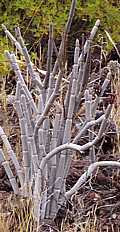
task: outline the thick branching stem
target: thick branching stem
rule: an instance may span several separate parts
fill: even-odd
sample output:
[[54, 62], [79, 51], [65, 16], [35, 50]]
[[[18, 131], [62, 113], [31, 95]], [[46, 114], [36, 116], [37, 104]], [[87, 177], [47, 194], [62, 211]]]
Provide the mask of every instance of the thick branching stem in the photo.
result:
[[4, 156], [4, 154], [1, 148], [0, 151], [0, 165], [1, 163], [4, 168], [7, 175], [9, 179], [14, 192], [14, 193], [18, 195], [20, 193], [19, 190], [18, 185], [11, 169], [9, 165], [9, 164], [8, 160], [7, 162]]
[[54, 25], [50, 24], [49, 29], [49, 35], [48, 48], [48, 52], [47, 57], [48, 55], [47, 60], [47, 70], [46, 75], [44, 81], [44, 89], [47, 89], [49, 80], [50, 74], [52, 70], [52, 61], [53, 47], [53, 26]]
[[47, 103], [46, 104], [46, 105], [42, 114], [38, 120], [35, 126], [34, 135], [35, 140], [38, 132], [38, 130], [42, 124], [46, 117], [50, 109], [56, 98], [57, 97], [59, 96], [59, 89], [63, 75], [63, 71], [61, 70], [58, 77], [55, 88], [52, 95], [50, 97]]
[[76, 5], [77, 0], [72, 0], [71, 7], [68, 18], [68, 20], [65, 27], [65, 31], [64, 31], [61, 43], [58, 54], [58, 56], [55, 63], [53, 70], [53, 76], [55, 76], [57, 69], [60, 64], [61, 67], [61, 61], [64, 57], [64, 47], [66, 43], [66, 39], [68, 34], [70, 30], [71, 24], [74, 16]]
[[[18, 176], [20, 181], [21, 187], [23, 187], [23, 179], [24, 179], [22, 170], [18, 161], [16, 155], [12, 149], [11, 145], [10, 144], [6, 135], [1, 127], [0, 128], [0, 136], [7, 150], [7, 152], [9, 156], [8, 160], [9, 158], [9, 160], [11, 159], [14, 165]], [[2, 156], [2, 151], [1, 154]]]
[[2, 24], [2, 28], [4, 31], [6, 35], [11, 41], [14, 45], [15, 43], [16, 48], [22, 53], [22, 48], [19, 43], [11, 33], [9, 32], [4, 24]]
[[42, 85], [41, 81], [37, 79], [34, 72], [32, 63], [30, 59], [30, 57], [28, 53], [27, 49], [24, 43], [24, 41], [21, 35], [20, 28], [18, 27], [16, 27], [15, 33], [16, 31], [16, 36], [22, 49], [22, 52], [25, 58], [25, 60], [30, 76], [34, 84], [35, 83], [38, 87], [39, 85], [39, 87], [41, 90], [43, 86]]
[[[53, 39], [53, 28], [52, 23], [49, 28], [49, 38], [48, 45], [47, 62], [44, 81], [42, 82], [35, 71], [20, 31], [19, 27], [16, 28], [16, 33], [17, 41], [3, 24], [2, 27], [6, 34], [25, 58], [27, 69], [33, 83], [30, 87], [33, 87], [35, 91], [35, 100], [33, 97], [31, 89], [27, 85], [24, 77], [19, 67], [16, 57], [13, 53], [6, 52], [6, 55], [17, 77], [17, 84], [15, 97], [15, 108], [18, 114], [21, 133], [22, 151], [22, 165], [20, 165], [1, 126], [0, 129], [0, 135], [6, 148], [10, 158], [15, 166], [16, 172], [20, 181], [21, 189], [19, 189], [14, 176], [11, 170], [8, 162], [0, 148], [0, 161], [4, 167], [10, 181], [15, 194], [21, 193], [25, 196], [32, 197], [34, 202], [34, 215], [38, 222], [47, 218], [52, 219], [56, 216], [60, 206], [68, 200], [85, 183], [98, 167], [103, 166], [108, 166], [120, 168], [120, 163], [113, 161], [105, 161], [95, 162], [95, 151], [94, 147], [104, 135], [108, 122], [113, 104], [109, 104], [103, 111], [103, 115], [96, 119], [96, 111], [99, 110], [99, 104], [103, 99], [104, 93], [111, 79], [111, 69], [105, 80], [97, 97], [93, 94], [93, 90], [92, 86], [88, 84], [91, 73], [91, 59], [90, 55], [91, 49], [91, 44], [97, 32], [101, 20], [97, 20], [86, 42], [82, 42], [82, 50], [80, 55], [80, 49], [79, 40], [76, 39], [74, 54], [74, 64], [68, 77], [66, 79], [65, 64], [65, 55], [67, 39], [75, 11], [76, 4], [77, 0], [72, 0], [71, 7], [66, 25], [63, 34], [61, 43], [58, 52]], [[87, 171], [82, 175], [74, 186], [68, 191], [66, 191], [66, 178], [71, 165], [71, 161], [76, 152], [83, 154], [87, 149], [90, 162], [94, 162], [89, 166]], [[52, 61], [53, 49], [55, 50], [57, 57], [52, 70]], [[89, 140], [82, 145], [78, 145], [81, 141], [82, 137], [87, 135]], [[82, 105], [85, 106], [85, 115], [83, 110], [83, 116], [79, 115]], [[79, 123], [81, 128], [76, 135], [76, 123]]]

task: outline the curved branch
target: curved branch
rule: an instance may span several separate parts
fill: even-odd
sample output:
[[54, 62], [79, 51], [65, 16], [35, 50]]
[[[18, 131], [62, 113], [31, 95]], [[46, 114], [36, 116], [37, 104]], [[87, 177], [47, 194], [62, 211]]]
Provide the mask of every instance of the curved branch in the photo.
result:
[[40, 169], [43, 170], [48, 160], [52, 158], [53, 156], [62, 151], [68, 149], [76, 150], [77, 151], [82, 152], [88, 149], [92, 146], [96, 144], [101, 138], [103, 133], [104, 132], [106, 123], [110, 114], [112, 105], [108, 105], [107, 109], [106, 110], [105, 114], [103, 118], [102, 123], [99, 130], [98, 135], [99, 136], [97, 136], [91, 141], [81, 146], [73, 143], [68, 143], [61, 145], [57, 147], [47, 154], [47, 155], [41, 162]]
[[87, 171], [80, 177], [76, 183], [70, 190], [65, 193], [65, 197], [68, 199], [76, 192], [80, 189], [80, 188], [88, 179], [97, 168], [100, 167], [110, 166], [120, 168], [120, 162], [114, 161], [98, 161], [100, 162], [96, 162], [92, 164], [89, 166]]
[[88, 149], [96, 143], [97, 143], [100, 138], [97, 136], [93, 141], [89, 142], [84, 145], [81, 146], [76, 144], [71, 143], [67, 143], [59, 146], [57, 147], [47, 154], [48, 155], [44, 158], [43, 159], [41, 162], [40, 169], [43, 170], [45, 166], [49, 159], [50, 160], [54, 155], [58, 154], [59, 156], [59, 152], [64, 151], [62, 150], [70, 149], [75, 151], [82, 152]]
[[50, 152], [48, 153], [46, 157], [42, 159], [40, 166], [40, 169], [43, 170], [45, 166], [49, 159], [50, 160], [54, 155], [58, 154], [59, 156], [59, 152], [63, 151], [64, 150], [69, 149], [81, 152], [81, 148], [83, 147], [75, 144], [70, 143], [66, 143], [66, 144], [61, 145], [57, 147]]
[[84, 126], [76, 136], [73, 141], [73, 143], [77, 143], [78, 141], [83, 135], [86, 131], [87, 130], [91, 127], [96, 125], [100, 123], [105, 117], [105, 115], [102, 115], [102, 116], [95, 120], [90, 121], [85, 124], [87, 125], [84, 125]]

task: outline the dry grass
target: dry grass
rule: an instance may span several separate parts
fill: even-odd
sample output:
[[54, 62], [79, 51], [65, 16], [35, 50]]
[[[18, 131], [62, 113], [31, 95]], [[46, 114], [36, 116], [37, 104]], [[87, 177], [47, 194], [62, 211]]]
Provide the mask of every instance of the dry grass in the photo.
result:
[[36, 230], [35, 231], [36, 226], [33, 217], [32, 204], [31, 200], [25, 199], [15, 199], [17, 198], [10, 199], [10, 197], [7, 201], [9, 206], [7, 211], [3, 213], [1, 211], [0, 218], [0, 232], [35, 232]]

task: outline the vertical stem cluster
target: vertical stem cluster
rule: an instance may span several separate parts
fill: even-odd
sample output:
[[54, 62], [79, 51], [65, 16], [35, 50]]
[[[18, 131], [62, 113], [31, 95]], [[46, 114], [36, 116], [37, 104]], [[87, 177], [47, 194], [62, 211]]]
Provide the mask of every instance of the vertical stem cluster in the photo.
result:
[[[92, 94], [91, 88], [88, 87], [90, 72], [90, 54], [91, 44], [97, 32], [100, 22], [98, 19], [80, 53], [80, 47], [78, 38], [76, 41], [74, 55], [74, 63], [69, 76], [69, 83], [66, 84], [66, 92], [64, 95], [62, 105], [61, 102], [61, 93], [60, 89], [62, 85], [62, 79], [64, 76], [64, 60], [65, 38], [69, 32], [75, 9], [76, 1], [72, 0], [71, 8], [66, 26], [55, 64], [52, 69], [52, 57], [54, 45], [53, 36], [53, 28], [52, 23], [49, 28], [48, 54], [47, 61], [47, 69], [45, 78], [43, 82], [36, 78], [30, 58], [19, 28], [16, 29], [16, 34], [17, 40], [13, 37], [9, 31], [3, 26], [5, 33], [9, 37], [25, 58], [26, 65], [32, 82], [34, 83], [34, 88], [38, 85], [40, 90], [37, 102], [33, 98], [31, 92], [26, 84], [25, 78], [20, 70], [16, 57], [13, 53], [6, 52], [6, 55], [17, 78], [17, 82], [15, 100], [15, 107], [18, 115], [21, 133], [22, 151], [22, 155], [23, 159], [20, 165], [2, 128], [0, 128], [0, 135], [7, 149], [8, 154], [14, 165], [20, 182], [21, 188], [19, 189], [9, 165], [9, 159], [7, 162], [2, 150], [0, 150], [0, 161], [4, 167], [10, 181], [15, 194], [22, 194], [33, 198], [34, 206], [34, 213], [37, 221], [42, 220], [47, 218], [51, 219], [55, 218], [61, 205], [66, 203], [66, 198], [69, 198], [87, 179], [96, 168], [98, 166], [110, 165], [120, 167], [119, 163], [110, 162], [104, 163], [96, 163], [95, 151], [94, 146], [102, 137], [104, 133], [110, 115], [112, 104], [110, 104], [99, 118], [95, 119], [96, 112], [105, 90], [110, 82], [109, 77], [107, 76], [101, 88], [99, 95], [95, 97]], [[71, 160], [76, 151], [80, 153], [84, 152], [85, 150], [89, 150], [89, 158], [92, 164], [88, 169], [88, 172], [83, 174], [73, 188], [66, 192], [66, 178], [71, 164]], [[84, 119], [81, 127], [75, 135], [73, 133], [73, 129], [76, 123], [76, 118], [82, 104], [84, 105], [85, 111]], [[81, 145], [78, 145], [81, 141], [82, 136], [88, 134], [88, 141]], [[95, 125], [98, 125], [99, 130], [97, 136], [93, 135], [95, 130]], [[52, 115], [51, 108], [55, 110], [55, 114]]]

